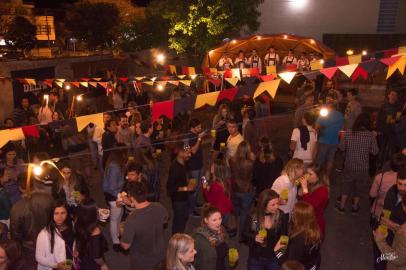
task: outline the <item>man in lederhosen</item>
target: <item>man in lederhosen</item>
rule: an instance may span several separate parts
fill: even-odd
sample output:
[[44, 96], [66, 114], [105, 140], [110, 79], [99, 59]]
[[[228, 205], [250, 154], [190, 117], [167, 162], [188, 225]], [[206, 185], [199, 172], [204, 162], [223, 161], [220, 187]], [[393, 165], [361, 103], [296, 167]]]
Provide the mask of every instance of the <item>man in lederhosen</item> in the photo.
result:
[[219, 69], [225, 71], [223, 70], [231, 69], [233, 65], [233, 61], [232, 60], [228, 55], [229, 54], [224, 54], [219, 61], [218, 65]]
[[279, 56], [276, 52], [273, 46], [268, 49], [268, 51], [264, 58], [265, 64], [267, 66], [275, 66], [279, 64], [280, 60]]
[[289, 49], [288, 54], [288, 55], [283, 58], [282, 64], [285, 66], [293, 65], [297, 65], [297, 60], [295, 56], [294, 57], [294, 53], [293, 49]]
[[249, 67], [254, 68], [258, 68], [260, 74], [262, 71], [262, 61], [260, 57], [259, 57], [255, 48], [254, 50], [253, 48], [252, 53], [248, 60]]

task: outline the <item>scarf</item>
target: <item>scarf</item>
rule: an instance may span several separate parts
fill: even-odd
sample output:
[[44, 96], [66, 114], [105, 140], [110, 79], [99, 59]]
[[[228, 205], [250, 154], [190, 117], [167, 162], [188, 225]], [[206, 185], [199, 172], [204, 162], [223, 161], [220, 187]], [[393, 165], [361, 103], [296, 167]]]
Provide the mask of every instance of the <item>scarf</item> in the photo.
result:
[[300, 137], [301, 147], [305, 150], [307, 150], [307, 144], [310, 140], [310, 136], [308, 128], [305, 126], [299, 126], [298, 128], [300, 132]]
[[205, 225], [201, 225], [197, 230], [196, 233], [203, 235], [211, 244], [214, 247], [216, 247], [224, 242], [225, 242], [226, 236], [225, 232], [223, 227], [221, 227], [220, 232], [215, 232], [210, 229]]

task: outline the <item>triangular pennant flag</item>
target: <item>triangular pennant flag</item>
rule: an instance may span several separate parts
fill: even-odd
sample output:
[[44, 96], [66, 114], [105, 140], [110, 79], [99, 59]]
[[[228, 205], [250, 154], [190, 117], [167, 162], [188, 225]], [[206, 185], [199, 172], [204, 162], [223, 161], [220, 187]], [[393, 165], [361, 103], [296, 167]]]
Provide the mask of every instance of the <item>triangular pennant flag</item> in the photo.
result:
[[265, 82], [260, 83], [255, 91], [255, 92], [253, 97], [254, 99], [260, 95], [264, 92], [268, 92], [271, 97], [274, 98], [276, 94], [279, 84], [281, 80], [279, 79], [276, 80]]
[[336, 66], [341, 66], [350, 64], [349, 63], [349, 61], [348, 56], [345, 56], [341, 57], [336, 57]]
[[325, 75], [330, 81], [336, 72], [338, 68], [336, 67], [332, 67], [330, 68], [325, 68], [320, 70], [320, 72], [324, 75]]
[[80, 82], [80, 86], [81, 85], [87, 88], [89, 85], [89, 83], [87, 82]]
[[35, 79], [28, 79], [28, 78], [24, 80], [30, 85], [36, 85], [36, 83]]
[[62, 88], [63, 86], [63, 82], [59, 81], [55, 81], [55, 83], [58, 87]]
[[398, 54], [398, 48], [393, 48], [391, 49], [385, 50], [384, 53], [384, 57], [392, 57], [390, 56], [394, 55]]
[[323, 68], [324, 59], [323, 61], [319, 60], [314, 60], [310, 62], [311, 69], [312, 71], [315, 70], [319, 70]]
[[304, 72], [303, 75], [310, 81], [315, 80], [317, 77], [318, 76], [321, 74], [319, 70], [316, 70], [312, 71]]
[[103, 78], [93, 78], [91, 79], [95, 81], [99, 81]]
[[89, 85], [94, 87], [97, 88], [97, 82], [89, 82]]
[[62, 82], [62, 83], [66, 81], [66, 79], [54, 79], [57, 81]]
[[221, 84], [221, 79], [217, 79], [211, 78], [213, 79], [209, 79], [210, 84], [211, 83], [216, 87], [220, 86]]
[[17, 141], [25, 139], [25, 137], [22, 128], [14, 128], [16, 129], [11, 129], [1, 130], [0, 133], [0, 148], [2, 147], [10, 141]]
[[178, 75], [178, 78], [182, 79], [186, 77], [186, 75]]
[[188, 67], [188, 73], [189, 77], [191, 75], [196, 75], [196, 72], [194, 67]]
[[179, 81], [169, 81], [167, 82], [176, 86], [178, 86], [179, 85]]
[[359, 66], [368, 73], [371, 73], [375, 68], [378, 64], [379, 62], [376, 60], [368, 60], [370, 61], [365, 61], [360, 63]]
[[401, 56], [393, 56], [395, 57], [391, 57], [380, 59], [380, 63], [381, 62], [387, 66], [391, 66], [392, 65], [399, 60]]
[[102, 86], [103, 88], [107, 89], [108, 85], [108, 83], [106, 82], [98, 82], [98, 85]]
[[355, 82], [357, 78], [361, 76], [364, 80], [366, 80], [368, 75], [368, 72], [365, 70], [359, 65], [354, 72], [352, 76], [352, 82]]
[[119, 80], [120, 80], [124, 83], [126, 83], [128, 81], [128, 77], [120, 77]]
[[81, 80], [86, 82], [90, 81], [90, 78], [81, 78]]
[[287, 82], [289, 85], [291, 81], [292, 81], [296, 74], [296, 72], [285, 72], [277, 74], [286, 82]]
[[398, 50], [398, 54], [406, 54], [406, 46], [401, 46], [403, 47], [399, 47]]
[[150, 80], [154, 82], [157, 78], [158, 77], [151, 77]]
[[154, 81], [146, 81], [142, 82], [148, 85], [153, 86], [154, 85]]
[[397, 69], [403, 76], [406, 63], [406, 57], [400, 59], [396, 62], [390, 66], [389, 66], [386, 79], [388, 79]]
[[231, 89], [226, 89], [219, 92], [218, 101], [219, 102], [224, 99], [226, 99], [230, 101], [233, 101], [237, 93], [238, 89], [239, 88], [229, 88]]
[[94, 114], [76, 117], [77, 128], [78, 132], [82, 131], [88, 124], [92, 123], [99, 127], [103, 128], [104, 126], [103, 117], [103, 113], [96, 113], [98, 114]]
[[177, 74], [177, 70], [175, 65], [169, 65], [169, 68], [170, 74]]
[[276, 73], [276, 66], [266, 66], [266, 73], [267, 75], [271, 74]]
[[240, 78], [226, 78], [224, 79], [228, 82], [233, 86], [234, 86], [238, 83], [239, 79]]
[[350, 78], [355, 70], [358, 66], [358, 64], [353, 64], [349, 65], [341, 66], [339, 68], [346, 76]]
[[190, 86], [191, 84], [191, 80], [180, 80], [181, 83], [185, 85]]
[[356, 54], [358, 55], [354, 55], [348, 56], [348, 60], [349, 64], [357, 64], [361, 62], [362, 60], [362, 54]]
[[265, 82], [265, 81], [269, 81], [274, 80], [277, 76], [277, 74], [275, 73], [272, 74], [260, 76], [261, 80]]
[[53, 85], [53, 80], [49, 79], [47, 79], [43, 81], [44, 83], [45, 84], [49, 87], [51, 88]]
[[220, 92], [218, 91], [214, 91], [216, 92], [211, 92], [203, 94], [197, 95], [195, 104], [194, 108], [197, 109], [202, 107], [207, 104], [208, 105], [215, 106], [217, 102], [218, 97]]
[[139, 81], [144, 79], [145, 77], [146, 76], [142, 76], [140, 77], [135, 77], [135, 80]]
[[78, 88], [80, 87], [80, 82], [71, 82], [69, 83]]
[[164, 115], [170, 119], [173, 119], [174, 111], [174, 101], [172, 100], [167, 101], [154, 103], [153, 103], [151, 108], [151, 112], [152, 122], [154, 123], [160, 116]]
[[33, 125], [29, 126], [23, 126], [22, 129], [23, 132], [25, 137], [33, 137], [37, 138], [41, 137], [39, 135], [39, 131], [37, 126], [36, 125]]

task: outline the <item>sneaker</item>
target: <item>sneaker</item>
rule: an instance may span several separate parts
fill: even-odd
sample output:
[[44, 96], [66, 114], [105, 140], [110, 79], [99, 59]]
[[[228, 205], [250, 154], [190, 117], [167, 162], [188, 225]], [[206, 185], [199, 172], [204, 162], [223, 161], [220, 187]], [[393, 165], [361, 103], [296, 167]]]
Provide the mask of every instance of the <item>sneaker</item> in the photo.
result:
[[360, 209], [359, 205], [357, 208], [352, 207], [352, 212], [351, 210], [352, 214], [353, 215], [357, 215]]
[[345, 214], [345, 208], [341, 208], [340, 206], [336, 206], [335, 208], [337, 212], [338, 210], [338, 213], [343, 214]]

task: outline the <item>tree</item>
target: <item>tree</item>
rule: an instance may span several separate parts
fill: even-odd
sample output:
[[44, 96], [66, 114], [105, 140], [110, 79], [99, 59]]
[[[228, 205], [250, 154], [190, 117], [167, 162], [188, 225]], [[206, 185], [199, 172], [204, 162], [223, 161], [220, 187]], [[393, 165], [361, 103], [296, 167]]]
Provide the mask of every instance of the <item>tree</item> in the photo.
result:
[[258, 18], [260, 14], [258, 10], [259, 6], [264, 0], [241, 0], [237, 1], [233, 0], [174, 0], [170, 1], [160, 0], [156, 0], [152, 3], [157, 13], [162, 15], [169, 22], [169, 47], [175, 49], [178, 53], [194, 51], [192, 52], [202, 55], [210, 48], [221, 42], [224, 38], [240, 34], [242, 30], [246, 30], [248, 34], [258, 29], [259, 25]]
[[29, 51], [34, 48], [36, 41], [36, 27], [29, 20], [24, 17], [20, 16], [16, 16], [8, 26], [7, 31], [5, 35], [5, 40], [8, 47], [12, 50], [17, 51], [19, 50], [25, 53]]
[[67, 27], [75, 37], [86, 41], [89, 49], [95, 49], [100, 46], [101, 48], [111, 47], [116, 39], [118, 29], [120, 23], [119, 12], [117, 6], [111, 3], [93, 3], [86, 1], [75, 4], [68, 12], [67, 17]]

